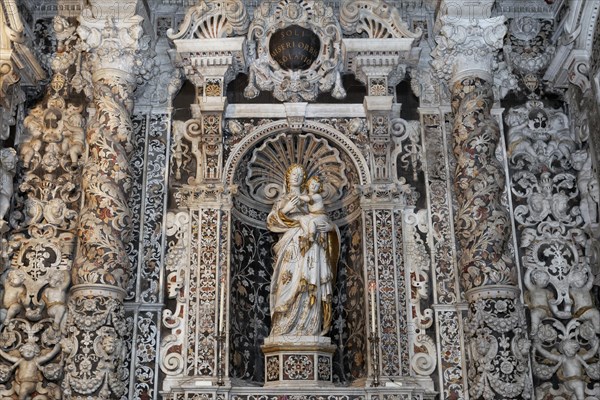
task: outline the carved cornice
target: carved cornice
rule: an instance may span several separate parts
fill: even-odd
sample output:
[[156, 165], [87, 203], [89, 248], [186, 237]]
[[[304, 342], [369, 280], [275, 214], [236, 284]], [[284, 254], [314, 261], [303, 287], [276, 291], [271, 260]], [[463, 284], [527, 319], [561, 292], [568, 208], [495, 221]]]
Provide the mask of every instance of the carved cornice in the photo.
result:
[[505, 24], [506, 18], [502, 16], [493, 18], [477, 19], [457, 18], [453, 16], [441, 16], [442, 27], [436, 39], [437, 46], [432, 53], [433, 60], [432, 65], [439, 78], [451, 84], [469, 76], [479, 77], [485, 80], [492, 81], [492, 72], [494, 68], [494, 57], [497, 51], [502, 48], [504, 37], [507, 31]]
[[358, 80], [367, 85], [369, 77], [383, 77], [388, 79], [388, 86], [394, 86], [404, 79], [407, 65], [415, 65], [418, 61], [420, 49], [414, 48], [415, 38], [377, 39], [352, 39], [344, 38], [343, 43], [346, 51], [345, 64], [345, 70], [350, 73], [354, 74]]
[[[208, 84], [207, 79], [214, 78], [220, 80], [220, 93], [216, 96], [222, 96], [222, 88], [226, 86], [235, 76], [237, 72], [244, 69], [245, 63], [243, 55], [243, 49], [245, 38], [241, 37], [233, 38], [211, 39], [197, 40], [199, 39], [178, 39], [174, 41], [177, 53], [176, 58], [176, 62], [178, 66], [182, 67], [185, 75], [196, 87], [203, 87]], [[203, 90], [205, 94], [207, 90]]]

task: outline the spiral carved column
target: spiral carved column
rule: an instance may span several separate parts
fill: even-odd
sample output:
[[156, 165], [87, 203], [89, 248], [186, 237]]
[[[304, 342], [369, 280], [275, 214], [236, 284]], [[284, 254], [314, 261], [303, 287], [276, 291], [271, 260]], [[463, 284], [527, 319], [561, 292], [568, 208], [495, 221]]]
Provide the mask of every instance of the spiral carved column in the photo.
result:
[[[69, 304], [68, 341], [70, 352], [67, 358], [63, 387], [67, 398], [85, 396], [90, 399], [121, 398], [126, 395], [129, 379], [125, 360], [127, 352], [125, 336], [131, 328], [125, 318], [123, 302], [131, 272], [131, 268], [126, 248], [131, 238], [131, 213], [127, 202], [132, 180], [128, 156], [132, 149], [132, 130], [131, 115], [133, 103], [132, 95], [136, 82], [136, 66], [144, 65], [142, 57], [147, 46], [142, 37], [141, 17], [133, 15], [115, 15], [110, 19], [102, 19], [112, 11], [102, 9], [102, 3], [92, 8], [98, 17], [88, 10], [81, 15], [78, 32], [84, 41], [84, 59], [92, 73], [94, 111], [87, 131], [88, 157], [83, 170], [82, 188], [84, 201], [79, 220], [77, 253], [73, 268], [73, 283]], [[135, 1], [130, 1], [130, 9], [135, 10]]]
[[460, 253], [458, 265], [461, 281], [468, 303], [468, 314], [465, 323], [466, 344], [469, 358], [467, 369], [470, 399], [530, 398], [529, 357], [530, 343], [526, 336], [525, 315], [521, 301], [516, 269], [508, 249], [511, 228], [509, 215], [501, 200], [505, 185], [504, 172], [494, 153], [500, 141], [500, 128], [491, 113], [494, 101], [492, 78], [492, 63], [495, 52], [501, 47], [506, 29], [503, 18], [464, 19], [447, 16], [442, 18], [443, 25], [434, 54], [433, 65], [440, 78], [450, 81], [454, 119], [452, 131], [454, 142], [453, 148], [457, 163], [455, 173], [454, 188], [457, 199], [455, 227]]

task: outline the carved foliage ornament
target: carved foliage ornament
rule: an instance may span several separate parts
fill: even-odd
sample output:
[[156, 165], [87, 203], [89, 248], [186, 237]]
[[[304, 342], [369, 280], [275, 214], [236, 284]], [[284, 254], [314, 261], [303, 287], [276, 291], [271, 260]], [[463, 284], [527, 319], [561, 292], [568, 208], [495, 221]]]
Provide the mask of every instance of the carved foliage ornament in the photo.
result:
[[551, 60], [555, 52], [555, 46], [551, 45], [552, 27], [552, 21], [542, 21], [529, 17], [522, 17], [511, 20], [510, 25], [510, 34], [508, 35], [504, 49], [509, 56], [511, 64], [520, 72], [524, 75], [531, 74], [535, 76], [543, 72]]
[[598, 224], [598, 188], [587, 143], [572, 130], [567, 116], [559, 110], [553, 110], [536, 101], [530, 101], [525, 105], [511, 109], [506, 118], [509, 127], [508, 138], [510, 168], [516, 171], [512, 176], [512, 189], [517, 227], [521, 232], [520, 245], [525, 272], [523, 282], [526, 289], [525, 298], [529, 306], [533, 344], [532, 369], [535, 377], [543, 381], [554, 380], [554, 387], [543, 385], [536, 392], [545, 398], [551, 393], [556, 398], [597, 398], [600, 390], [597, 384], [592, 388], [588, 383], [600, 380], [600, 365], [595, 358], [600, 342], [600, 313], [595, 304], [591, 290], [594, 282], [588, 251], [595, 246], [596, 239], [588, 237]]
[[[334, 98], [344, 98], [346, 93], [342, 85], [340, 71], [342, 67], [341, 29], [334, 15], [331, 7], [326, 7], [321, 0], [281, 0], [274, 8], [269, 2], [265, 2], [255, 10], [254, 19], [248, 31], [248, 45], [249, 83], [244, 92], [245, 97], [252, 98], [258, 96], [261, 90], [272, 91], [275, 98], [281, 101], [314, 101], [320, 92], [331, 92]], [[289, 57], [297, 58], [301, 65], [310, 65], [303, 69], [288, 69]], [[302, 37], [308, 31], [319, 37], [320, 49], [314, 40], [309, 45]], [[271, 48], [271, 40], [280, 40], [279, 44]], [[301, 52], [292, 52], [294, 47], [300, 47]], [[283, 61], [281, 66], [275, 59]]]
[[171, 28], [167, 32], [167, 37], [173, 40], [180, 39], [213, 39], [226, 37], [234, 35], [242, 35], [246, 33], [249, 24], [246, 8], [242, 0], [227, 0], [223, 1], [203, 0], [196, 5], [190, 8], [185, 16], [183, 21], [180, 26], [179, 32], [175, 33]]
[[502, 47], [504, 37], [507, 31], [504, 16], [486, 19], [473, 20], [453, 18], [445, 16], [441, 18], [443, 25], [440, 33], [436, 38], [437, 46], [432, 53], [433, 58], [432, 65], [439, 78], [448, 81], [468, 75], [475, 75], [490, 80], [494, 65], [494, 53]]
[[340, 10], [340, 21], [344, 34], [349, 35], [357, 33], [366, 33], [369, 38], [409, 38], [420, 39], [422, 35], [422, 30], [418, 28], [413, 32], [410, 31], [407, 24], [402, 21], [399, 10], [383, 0], [347, 0], [342, 2]]

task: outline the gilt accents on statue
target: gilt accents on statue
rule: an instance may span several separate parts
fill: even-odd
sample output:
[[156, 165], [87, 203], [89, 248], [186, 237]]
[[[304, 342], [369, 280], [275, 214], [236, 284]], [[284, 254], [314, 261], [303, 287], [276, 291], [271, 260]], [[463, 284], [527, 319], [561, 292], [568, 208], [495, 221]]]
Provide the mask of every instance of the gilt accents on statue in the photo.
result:
[[[267, 220], [268, 230], [283, 234], [274, 247], [275, 260], [270, 292], [271, 331], [262, 348], [265, 355], [266, 373], [266, 384], [279, 385], [291, 374], [298, 374], [298, 367], [302, 372], [298, 378], [292, 378], [305, 384], [332, 383], [331, 357], [336, 347], [325, 336], [331, 328], [333, 284], [340, 252], [340, 234], [337, 226], [330, 221], [325, 211], [322, 193], [323, 182], [317, 174], [307, 178], [305, 168], [299, 164], [291, 164], [287, 169], [283, 188]], [[282, 365], [281, 372], [273, 373], [279, 370], [274, 364]]]

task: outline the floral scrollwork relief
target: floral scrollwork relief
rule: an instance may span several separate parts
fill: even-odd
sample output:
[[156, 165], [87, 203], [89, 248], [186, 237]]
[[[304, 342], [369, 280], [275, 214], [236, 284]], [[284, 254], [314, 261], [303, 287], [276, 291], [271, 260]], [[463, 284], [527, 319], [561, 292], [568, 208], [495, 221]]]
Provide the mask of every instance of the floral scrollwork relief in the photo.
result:
[[247, 32], [249, 21], [247, 11], [243, 1], [239, 0], [228, 0], [224, 1], [206, 0], [202, 0], [196, 5], [189, 8], [179, 28], [179, 32], [175, 32], [171, 29], [167, 30], [167, 35], [171, 40], [182, 39], [210, 39], [221, 38], [234, 35], [242, 35]]
[[124, 337], [132, 328], [125, 318], [125, 313], [121, 302], [109, 296], [87, 295], [77, 292], [71, 298], [69, 305], [69, 315], [67, 324], [71, 334], [68, 338], [63, 340], [63, 349], [67, 355], [67, 363], [62, 384], [65, 396], [69, 397], [77, 393], [101, 398], [120, 397], [126, 393], [128, 372], [125, 367], [125, 357], [126, 347]]
[[500, 394], [506, 398], [530, 398], [532, 391], [531, 382], [529, 378], [529, 355], [531, 344], [522, 325], [525, 319], [524, 308], [515, 297], [515, 289], [509, 288], [508, 293], [498, 294], [497, 298], [483, 296], [470, 304], [470, 315], [465, 324], [465, 330], [468, 346], [468, 373], [470, 384], [469, 393], [472, 398], [478, 398], [491, 399]]
[[524, 107], [517, 107], [510, 110], [506, 118], [509, 127], [508, 134], [508, 152], [513, 169], [527, 169], [533, 172], [537, 172], [544, 168], [555, 171], [559, 168], [569, 168], [571, 155], [577, 148], [577, 141], [570, 128], [568, 117], [560, 111], [547, 108], [540, 101], [528, 101]]
[[600, 312], [594, 302], [592, 291], [594, 280], [591, 262], [594, 244], [593, 233], [598, 222], [598, 185], [593, 170], [586, 137], [577, 137], [565, 113], [547, 107], [539, 101], [530, 101], [524, 105], [511, 109], [506, 118], [509, 126], [508, 141], [510, 167], [515, 171], [512, 175], [512, 192], [515, 206], [514, 215], [520, 232], [520, 247], [525, 270], [523, 280], [526, 290], [525, 299], [529, 307], [530, 321], [530, 335], [533, 340], [532, 370], [535, 377], [541, 381], [556, 380], [554, 387], [543, 383], [537, 390], [538, 396], [581, 400], [598, 397], [600, 385], [588, 385], [600, 378], [600, 367], [596, 359], [600, 338]]
[[419, 27], [413, 32], [410, 31], [408, 26], [401, 18], [399, 10], [390, 3], [383, 0], [351, 0], [343, 2], [340, 11], [340, 23], [345, 35], [351, 35], [357, 33], [363, 33], [367, 34], [369, 38], [409, 38], [420, 39], [422, 35], [422, 31]]
[[189, 240], [189, 228], [190, 218], [188, 213], [182, 212], [176, 214], [169, 212], [167, 216], [167, 228], [168, 246], [166, 259], [167, 283], [167, 298], [176, 300], [175, 310], [168, 308], [163, 311], [162, 324], [172, 332], [164, 336], [160, 345], [163, 356], [160, 362], [160, 367], [166, 375], [176, 375], [182, 373], [186, 367], [184, 348], [183, 344], [185, 339], [183, 334], [185, 325], [185, 318], [187, 307], [186, 296], [188, 275], [187, 271], [188, 267], [187, 259], [188, 255], [187, 244]]
[[404, 214], [405, 250], [406, 263], [409, 268], [410, 280], [410, 305], [411, 311], [409, 335], [412, 336], [411, 366], [417, 375], [427, 376], [431, 375], [437, 366], [437, 355], [435, 341], [427, 334], [427, 329], [433, 325], [433, 311], [430, 307], [423, 309], [423, 305], [430, 296], [430, 278], [431, 258], [425, 243], [426, 239], [423, 235], [429, 233], [427, 210], [421, 210], [417, 212], [408, 209]]
[[464, 287], [468, 289], [489, 284], [499, 284], [503, 285], [516, 283], [515, 269], [506, 248], [510, 234], [510, 223], [507, 210], [499, 203], [505, 180], [501, 167], [495, 156], [495, 151], [500, 139], [500, 131], [497, 123], [490, 115], [493, 97], [491, 84], [479, 79], [468, 78], [455, 85], [453, 100], [453, 105], [456, 115], [454, 126], [454, 153], [457, 159], [457, 165], [454, 184], [459, 202], [456, 223], [456, 231], [462, 251], [460, 262]]

